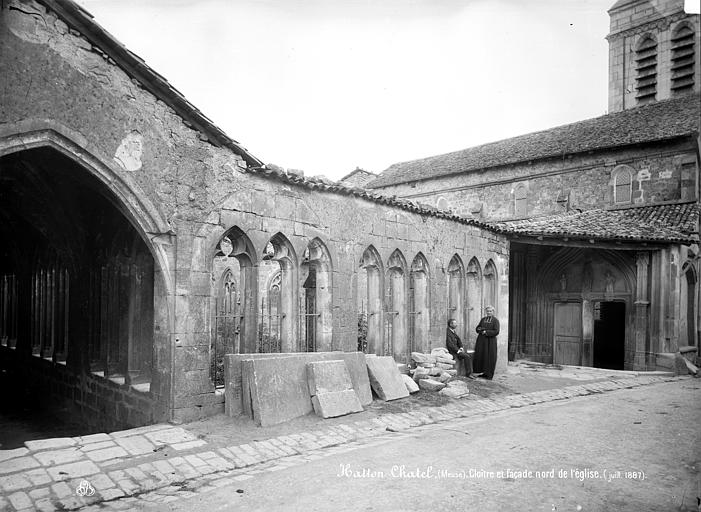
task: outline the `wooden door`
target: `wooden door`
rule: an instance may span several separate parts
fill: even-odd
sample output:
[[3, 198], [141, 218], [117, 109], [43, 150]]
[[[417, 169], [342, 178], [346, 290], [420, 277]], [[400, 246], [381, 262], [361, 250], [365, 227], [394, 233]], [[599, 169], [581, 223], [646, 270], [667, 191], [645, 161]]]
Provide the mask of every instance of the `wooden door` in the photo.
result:
[[582, 349], [582, 312], [580, 303], [555, 303], [554, 312], [554, 355], [553, 360], [554, 364], [575, 365], [581, 365]]

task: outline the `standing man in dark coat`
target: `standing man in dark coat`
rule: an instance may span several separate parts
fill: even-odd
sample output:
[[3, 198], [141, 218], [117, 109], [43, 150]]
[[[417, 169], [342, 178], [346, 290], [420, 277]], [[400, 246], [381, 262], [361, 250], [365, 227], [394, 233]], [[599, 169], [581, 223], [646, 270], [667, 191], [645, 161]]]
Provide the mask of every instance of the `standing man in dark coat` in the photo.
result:
[[449, 319], [446, 337], [446, 347], [457, 363], [458, 359], [462, 360], [465, 366], [466, 376], [467, 378], [474, 379], [472, 372], [472, 357], [463, 349], [463, 345], [458, 335], [455, 330], [457, 323], [456, 319]]
[[493, 378], [497, 359], [497, 349], [496, 338], [499, 333], [500, 328], [498, 319], [494, 315], [494, 307], [490, 305], [485, 308], [486, 316], [482, 318], [476, 328], [478, 335], [475, 347], [475, 357], [474, 368], [476, 373], [481, 373], [480, 377], [490, 380]]

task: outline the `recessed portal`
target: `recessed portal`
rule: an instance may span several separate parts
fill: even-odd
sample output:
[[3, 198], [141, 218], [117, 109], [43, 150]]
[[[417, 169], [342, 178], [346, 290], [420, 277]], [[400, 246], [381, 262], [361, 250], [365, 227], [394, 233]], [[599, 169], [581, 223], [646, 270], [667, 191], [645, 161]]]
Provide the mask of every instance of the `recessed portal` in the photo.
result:
[[620, 370], [624, 369], [625, 323], [625, 302], [595, 302], [594, 307], [594, 342], [593, 367]]

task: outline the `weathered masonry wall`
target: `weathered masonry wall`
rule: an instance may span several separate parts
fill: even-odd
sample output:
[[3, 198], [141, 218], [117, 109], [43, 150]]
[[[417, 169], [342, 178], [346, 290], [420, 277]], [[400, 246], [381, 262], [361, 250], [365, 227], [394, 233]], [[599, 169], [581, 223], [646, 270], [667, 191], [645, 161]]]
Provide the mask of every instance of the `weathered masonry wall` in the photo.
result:
[[[39, 3], [14, 0], [3, 4], [0, 34], [0, 165], [16, 164], [15, 179], [23, 187], [28, 178], [19, 171], [29, 168], [44, 184], [52, 174], [52, 164], [61, 161], [62, 174], [78, 177], [116, 207], [120, 222], [133, 228], [151, 259], [143, 264], [152, 271], [153, 294], [126, 293], [117, 305], [105, 305], [94, 317], [118, 330], [145, 299], [153, 302], [152, 336], [116, 335], [116, 350], [105, 349], [96, 367], [87, 355], [91, 350], [85, 313], [95, 303], [84, 283], [92, 282], [80, 271], [101, 266], [79, 241], [60, 255], [70, 267], [69, 335], [63, 354], [42, 350], [35, 354], [20, 328], [4, 335], [0, 357], [31, 374], [40, 367], [48, 386], [63, 381], [64, 395], [90, 414], [100, 414], [101, 425], [120, 427], [170, 419], [186, 421], [223, 410], [223, 395], [215, 392], [220, 351], [295, 350], [357, 350], [360, 321], [364, 322], [366, 350], [406, 358], [411, 349], [427, 350], [443, 344], [447, 318], [458, 317], [467, 340], [485, 304], [493, 303], [502, 324], [498, 367], [505, 368], [508, 325], [508, 245], [504, 237], [470, 224], [345, 193], [324, 190], [321, 184], [248, 169], [241, 155], [210, 143], [160, 100], [115, 64], [105, 48], [98, 48]], [[30, 296], [14, 274], [30, 275], [35, 268], [10, 250], [0, 258], [0, 275], [8, 275], [20, 307], [13, 310], [19, 324], [33, 322]], [[9, 227], [3, 235], [16, 247], [27, 246], [40, 253], [52, 244], [41, 224], [22, 209], [6, 206], [3, 212], [42, 241], [34, 245]], [[100, 230], [83, 220], [69, 224], [100, 250]], [[152, 354], [144, 379], [133, 379], [133, 354]], [[137, 280], [138, 272], [124, 270], [125, 279]], [[42, 221], [54, 226], [62, 212]], [[279, 274], [262, 269], [277, 265]], [[35, 199], [41, 205], [44, 187]], [[64, 226], [57, 234], [69, 234]]]
[[[522, 218], [565, 211], [568, 200], [570, 207], [585, 209], [619, 206], [653, 204], [670, 201], [693, 200], [695, 196], [697, 162], [692, 140], [661, 145], [649, 144], [644, 147], [600, 151], [590, 155], [576, 155], [561, 159], [551, 159], [448, 176], [420, 182], [406, 183], [378, 189], [380, 193], [402, 197], [452, 211], [461, 216], [481, 215], [484, 219], [499, 220]], [[630, 172], [631, 179], [629, 200], [616, 202], [614, 194], [617, 172], [624, 169]], [[523, 187], [525, 199], [525, 211], [519, 211], [517, 204], [518, 189]]]

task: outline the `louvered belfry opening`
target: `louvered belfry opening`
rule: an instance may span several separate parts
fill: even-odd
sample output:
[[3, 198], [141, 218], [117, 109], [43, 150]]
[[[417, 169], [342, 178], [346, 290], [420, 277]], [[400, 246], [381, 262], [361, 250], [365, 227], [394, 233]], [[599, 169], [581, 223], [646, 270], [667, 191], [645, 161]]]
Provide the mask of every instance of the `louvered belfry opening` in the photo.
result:
[[673, 94], [682, 94], [693, 90], [694, 84], [695, 48], [695, 39], [693, 29], [687, 25], [684, 25], [676, 30], [671, 40], [671, 48], [672, 52], [671, 63], [671, 89]]
[[648, 36], [639, 43], [635, 58], [636, 80], [636, 99], [639, 104], [647, 103], [655, 100], [657, 89], [657, 43], [653, 38]]

